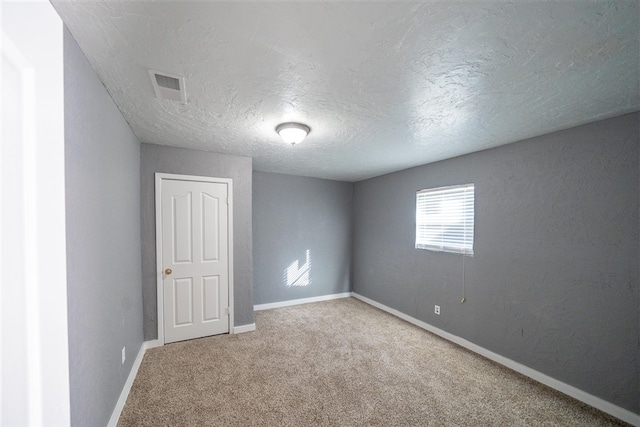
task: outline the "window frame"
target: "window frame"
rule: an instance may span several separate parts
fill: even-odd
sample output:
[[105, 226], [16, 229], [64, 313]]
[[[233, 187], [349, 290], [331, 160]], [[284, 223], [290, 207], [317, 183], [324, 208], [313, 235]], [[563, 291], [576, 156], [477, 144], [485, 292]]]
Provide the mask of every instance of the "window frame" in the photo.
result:
[[[475, 183], [464, 184], [423, 189], [416, 192], [415, 249], [423, 249], [437, 252], [454, 253], [470, 256], [474, 256], [475, 214]], [[447, 203], [460, 206], [453, 212], [443, 212], [442, 203]], [[446, 222], [453, 215], [458, 215], [462, 217], [460, 221]], [[450, 238], [445, 239], [446, 230], [452, 230]], [[439, 227], [441, 231], [435, 229]], [[427, 234], [431, 234], [430, 238]]]

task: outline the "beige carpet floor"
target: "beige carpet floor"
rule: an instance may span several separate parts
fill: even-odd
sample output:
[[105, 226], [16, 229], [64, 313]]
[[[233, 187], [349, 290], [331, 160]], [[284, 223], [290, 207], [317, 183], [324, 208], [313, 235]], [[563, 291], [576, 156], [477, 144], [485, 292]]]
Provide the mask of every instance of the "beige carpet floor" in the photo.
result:
[[609, 416], [386, 313], [352, 298], [256, 312], [256, 332], [211, 337], [168, 345], [150, 350], [146, 353], [117, 426], [471, 426], [608, 426], [625, 424]]

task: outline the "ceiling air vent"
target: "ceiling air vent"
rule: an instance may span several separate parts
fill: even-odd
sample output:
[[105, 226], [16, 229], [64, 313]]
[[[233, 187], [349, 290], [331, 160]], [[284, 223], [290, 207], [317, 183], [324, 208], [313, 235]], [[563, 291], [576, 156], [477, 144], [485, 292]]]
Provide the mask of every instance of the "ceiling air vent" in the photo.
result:
[[149, 73], [156, 96], [161, 99], [166, 99], [186, 103], [186, 93], [184, 85], [184, 78], [179, 76], [158, 72], [153, 70], [149, 70]]

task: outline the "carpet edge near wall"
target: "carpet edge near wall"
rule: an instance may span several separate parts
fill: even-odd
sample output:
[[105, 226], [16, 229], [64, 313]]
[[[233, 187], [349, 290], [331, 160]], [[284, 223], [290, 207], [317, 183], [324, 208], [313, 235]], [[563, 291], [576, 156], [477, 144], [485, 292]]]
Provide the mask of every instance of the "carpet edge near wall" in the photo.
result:
[[148, 349], [154, 348], [160, 346], [158, 339], [157, 340], [145, 341], [141, 345], [135, 360], [115, 406], [109, 421], [106, 427], [117, 427], [117, 424], [127, 401], [130, 391], [138, 372], [145, 354]]
[[431, 325], [355, 292], [351, 292], [351, 296], [361, 301], [397, 317], [453, 343], [523, 375], [586, 404], [632, 425], [640, 427], [640, 415], [565, 383], [536, 370], [500, 355], [462, 338]]
[[[355, 292], [342, 293], [266, 304], [254, 305], [254, 311], [265, 310], [330, 300], [352, 297], [379, 309], [416, 326], [499, 364], [597, 409], [635, 426], [640, 427], [640, 415], [598, 397], [585, 392], [577, 388], [484, 348], [462, 338], [445, 331]], [[159, 346], [158, 340], [143, 342], [109, 421], [108, 427], [116, 427], [143, 358], [147, 350]], [[256, 330], [255, 324], [238, 326], [234, 329], [234, 333], [250, 332]]]

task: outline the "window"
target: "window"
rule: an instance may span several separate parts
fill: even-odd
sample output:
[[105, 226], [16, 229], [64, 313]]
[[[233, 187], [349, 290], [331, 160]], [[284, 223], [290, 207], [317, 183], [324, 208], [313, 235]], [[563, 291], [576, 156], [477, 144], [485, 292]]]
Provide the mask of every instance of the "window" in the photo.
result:
[[421, 190], [416, 193], [416, 248], [473, 255], [474, 219], [474, 184], [461, 185]]

